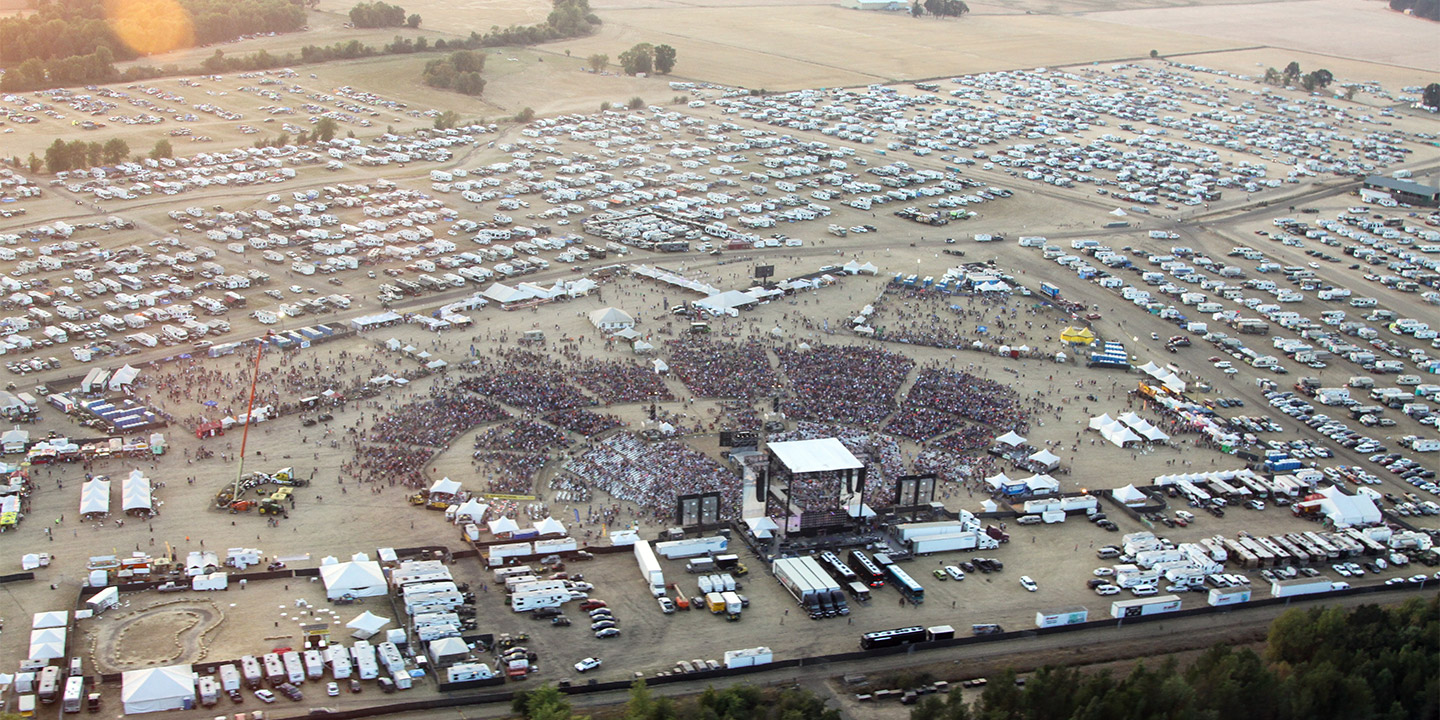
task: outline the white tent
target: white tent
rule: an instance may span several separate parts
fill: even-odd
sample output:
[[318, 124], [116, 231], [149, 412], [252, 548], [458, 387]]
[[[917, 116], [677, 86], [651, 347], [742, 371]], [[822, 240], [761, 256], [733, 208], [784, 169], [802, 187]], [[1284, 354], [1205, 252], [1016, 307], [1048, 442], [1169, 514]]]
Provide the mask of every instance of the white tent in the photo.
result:
[[1119, 447], [1124, 447], [1127, 443], [1138, 442], [1142, 439], [1128, 428], [1121, 426], [1117, 423], [1102, 430], [1102, 436], [1111, 443]]
[[533, 524], [533, 526], [537, 533], [542, 536], [549, 535], [566, 535], [566, 528], [562, 523], [553, 517], [549, 517]]
[[644, 354], [653, 351], [654, 347], [652, 344], [643, 340], [636, 340], [632, 345], [632, 351], [637, 354]]
[[744, 521], [749, 528], [754, 536], [761, 539], [767, 539], [772, 537], [774, 531], [778, 530], [778, 526], [774, 521], [767, 517], [756, 517], [744, 518]]
[[28, 658], [34, 660], [48, 660], [64, 657], [65, 651], [66, 630], [62, 626], [42, 629], [36, 629], [31, 632]]
[[33, 570], [42, 567], [42, 557], [37, 553], [28, 553], [21, 556], [21, 566], [22, 570]]
[[1060, 458], [1046, 449], [1041, 449], [1027, 458], [1027, 460], [1040, 466], [1048, 470], [1057, 467], [1060, 461]]
[[458, 658], [462, 658], [468, 655], [469, 650], [463, 639], [456, 637], [438, 638], [431, 642], [428, 649], [432, 661], [438, 665]]
[[386, 595], [387, 588], [385, 578], [378, 562], [370, 561], [352, 561], [325, 565], [320, 568], [321, 577], [326, 587], [327, 597], [333, 600], [348, 594], [356, 598]]
[[1060, 487], [1060, 483], [1048, 474], [1037, 474], [1025, 480], [1026, 486], [1032, 494], [1039, 495], [1058, 492]]
[[152, 494], [150, 480], [143, 475], [140, 470], [134, 470], [122, 481], [122, 510], [128, 512], [134, 510], [152, 510]]
[[1113, 423], [1115, 419], [1111, 418], [1107, 413], [1096, 417], [1092, 417], [1089, 422], [1088, 425], [1090, 429], [1098, 430]]
[[32, 618], [32, 629], [57, 628], [64, 628], [67, 624], [67, 613], [63, 611], [45, 611], [35, 613]]
[[633, 327], [635, 323], [633, 316], [622, 310], [612, 307], [608, 307], [589, 313], [589, 321], [597, 328], [603, 330], [615, 330]]
[[347, 623], [346, 627], [353, 630], [352, 637], [359, 639], [367, 639], [379, 632], [381, 628], [390, 623], [390, 619], [376, 615], [367, 610]]
[[120, 392], [132, 384], [141, 371], [127, 364], [126, 364], [111, 376], [108, 386], [111, 392]]
[[1012, 431], [996, 438], [996, 442], [1013, 448], [1023, 444], [1027, 441], [1025, 438]]
[[1382, 521], [1381, 513], [1373, 500], [1367, 497], [1346, 494], [1336, 487], [1328, 487], [1318, 491], [1325, 498], [1320, 501], [1320, 510], [1335, 527], [1374, 525]]
[[437, 480], [431, 487], [429, 491], [430, 495], [454, 495], [459, 493], [461, 489], [461, 483], [452, 480], [447, 477]]
[[489, 521], [488, 525], [491, 533], [497, 535], [504, 533], [511, 533], [516, 532], [519, 528], [518, 524], [513, 520], [507, 517], [502, 517]]
[[456, 523], [469, 522], [473, 522], [477, 523], [483, 521], [484, 516], [490, 506], [481, 503], [474, 498], [470, 498], [458, 507], [455, 517]]
[[122, 683], [122, 700], [125, 715], [162, 711], [194, 709], [195, 703], [195, 678], [189, 665], [177, 665], [167, 667], [153, 668], [124, 672]]
[[1131, 483], [1121, 488], [1116, 489], [1112, 491], [1112, 497], [1117, 501], [1129, 506], [1144, 505], [1149, 499]]
[[872, 518], [876, 516], [876, 512], [867, 504], [855, 504], [846, 506], [847, 515], [851, 517], [868, 518]]
[[659, 358], [655, 358], [652, 362], [653, 371], [657, 374], [667, 374], [669, 370], [669, 365]]
[[110, 510], [110, 481], [101, 479], [94, 479], [83, 484], [82, 489], [80, 507], [80, 515], [95, 514], [99, 515], [108, 514]]

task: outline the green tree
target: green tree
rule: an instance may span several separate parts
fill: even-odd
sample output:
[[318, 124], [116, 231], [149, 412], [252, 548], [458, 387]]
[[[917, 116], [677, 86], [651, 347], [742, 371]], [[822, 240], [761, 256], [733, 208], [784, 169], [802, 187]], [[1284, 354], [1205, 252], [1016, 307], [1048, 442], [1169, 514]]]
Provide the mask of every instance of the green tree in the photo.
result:
[[27, 167], [32, 174], [39, 173], [44, 166], [43, 159], [32, 152], [27, 159], [26, 163]]
[[598, 73], [604, 70], [608, 67], [610, 59], [608, 55], [596, 53], [587, 58], [587, 63], [592, 70]]
[[628, 50], [621, 53], [619, 57], [619, 61], [625, 73], [629, 75], [635, 75], [643, 73], [648, 74], [654, 70], [654, 47], [649, 43], [638, 43]]
[[113, 164], [118, 163], [125, 159], [129, 154], [129, 150], [128, 143], [122, 139], [118, 138], [112, 138], [103, 145], [103, 153], [104, 159], [107, 164]]
[[639, 96], [633, 96], [627, 103], [627, 108], [631, 110], [638, 110], [645, 107], [645, 101]]
[[1160, 57], [1157, 49], [1152, 49], [1149, 53], [1149, 57], [1153, 59]]
[[173, 158], [173, 151], [171, 143], [168, 139], [162, 138], [155, 143], [149, 155], [152, 159]]
[[1289, 85], [1299, 78], [1302, 72], [1298, 61], [1291, 61], [1286, 67], [1283, 72], [1283, 77], [1285, 85]]
[[333, 118], [326, 116], [322, 116], [317, 122], [313, 130], [313, 138], [318, 141], [323, 142], [328, 142], [334, 139], [340, 128], [338, 124]]
[[57, 139], [45, 150], [45, 167], [52, 173], [58, 173], [72, 169], [69, 147], [64, 141]]
[[657, 73], [664, 74], [669, 74], [673, 69], [676, 63], [677, 54], [675, 49], [667, 44], [662, 44], [654, 47], [654, 66]]
[[436, 116], [433, 122], [433, 127], [438, 130], [443, 130], [455, 128], [459, 125], [461, 119], [459, 113], [453, 110], [446, 110]]
[[608, 101], [603, 101], [600, 106], [600, 112], [609, 112], [612, 108], [612, 104]]
[[912, 3], [910, 7], [910, 15], [915, 18], [918, 18], [924, 15], [925, 11], [919, 0], [912, 0]]
[[420, 14], [410, 14], [406, 20], [406, 25], [411, 28], [418, 28], [422, 21]]
[[519, 111], [514, 117], [515, 121], [522, 123], [527, 123], [532, 121], [535, 116], [535, 111], [530, 107], [526, 106]]
[[1422, 104], [1427, 107], [1434, 108], [1440, 108], [1440, 83], [1430, 83], [1424, 89], [1422, 93]]

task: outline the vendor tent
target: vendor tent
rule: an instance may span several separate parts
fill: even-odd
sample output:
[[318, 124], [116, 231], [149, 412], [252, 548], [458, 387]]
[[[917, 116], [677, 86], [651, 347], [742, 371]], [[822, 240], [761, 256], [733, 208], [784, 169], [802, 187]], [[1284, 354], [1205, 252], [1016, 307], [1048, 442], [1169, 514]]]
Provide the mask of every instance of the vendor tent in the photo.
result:
[[1027, 458], [1028, 461], [1047, 470], [1055, 468], [1059, 465], [1060, 458], [1047, 450], [1041, 449]]
[[452, 496], [458, 494], [461, 489], [461, 484], [446, 477], [433, 483], [428, 493], [432, 496], [439, 495], [445, 495]]
[[471, 498], [458, 507], [455, 517], [456, 523], [471, 522], [477, 523], [483, 521], [485, 513], [488, 511], [489, 506], [478, 502], [478, 500]]
[[635, 320], [629, 313], [614, 307], [608, 307], [589, 313], [589, 321], [599, 330], [616, 330], [633, 327]]
[[1010, 431], [995, 439], [997, 443], [1003, 445], [1013, 448], [1022, 445], [1026, 442], [1025, 438], [1012, 431]]
[[131, 386], [141, 371], [127, 364], [112, 375], [109, 381], [108, 386], [111, 392], [122, 392]]
[[1379, 524], [1382, 520], [1381, 513], [1373, 500], [1367, 497], [1346, 494], [1338, 488], [1331, 486], [1319, 490], [1319, 494], [1325, 497], [1320, 502], [1320, 510], [1331, 524], [1336, 527], [1362, 526]]
[[501, 517], [489, 522], [488, 525], [491, 533], [496, 535], [516, 532], [519, 528], [518, 524], [513, 520], [507, 517]]
[[67, 624], [67, 613], [63, 611], [45, 611], [36, 613], [32, 617], [32, 629], [58, 628], [64, 628]]
[[387, 588], [385, 577], [378, 562], [370, 561], [352, 561], [321, 566], [320, 573], [326, 587], [327, 597], [332, 600], [348, 595], [358, 598], [381, 596], [386, 594]]
[[367, 610], [347, 623], [346, 627], [353, 630], [352, 636], [358, 639], [367, 639], [379, 632], [381, 628], [390, 623], [390, 619], [376, 615]]
[[49, 660], [65, 657], [65, 641], [67, 633], [64, 627], [32, 630], [29, 648], [28, 658], [32, 660]]
[[1112, 496], [1116, 501], [1128, 506], [1134, 506], [1143, 505], [1148, 502], [1148, 498], [1131, 483], [1125, 486], [1112, 491]]
[[110, 512], [110, 481], [97, 478], [87, 482], [82, 487], [80, 510], [81, 515], [104, 515]]
[[152, 668], [124, 672], [122, 680], [122, 697], [123, 707], [125, 715], [172, 710], [192, 710], [195, 705], [195, 678], [189, 665], [177, 665], [168, 667]]
[[1065, 343], [1079, 345], [1089, 345], [1095, 342], [1096, 338], [1094, 332], [1088, 328], [1084, 327], [1066, 327], [1061, 331], [1060, 340]]
[[542, 536], [549, 535], [565, 535], [566, 529], [562, 523], [551, 516], [533, 524], [533, 526], [537, 533]]
[[432, 661], [438, 665], [447, 664], [458, 659], [462, 659], [468, 655], [469, 650], [465, 641], [457, 637], [438, 638], [431, 642], [428, 648]]

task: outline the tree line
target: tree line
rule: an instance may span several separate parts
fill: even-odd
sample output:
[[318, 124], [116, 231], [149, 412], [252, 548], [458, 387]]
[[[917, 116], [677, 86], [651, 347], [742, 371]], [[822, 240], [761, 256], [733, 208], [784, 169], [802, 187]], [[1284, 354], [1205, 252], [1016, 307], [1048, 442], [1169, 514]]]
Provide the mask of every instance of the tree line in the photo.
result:
[[509, 45], [532, 45], [560, 39], [582, 37], [591, 34], [602, 24], [600, 18], [591, 11], [588, 0], [553, 0], [553, 7], [545, 22], [533, 25], [519, 26], [513, 25], [503, 29], [494, 25], [483, 37], [482, 45], [486, 47]]
[[377, 1], [368, 3], [361, 2], [352, 7], [348, 14], [352, 25], [357, 28], [371, 28], [407, 26], [412, 28], [419, 27], [422, 18], [417, 14], [406, 15], [405, 11], [402, 7]]
[[472, 96], [480, 96], [483, 92], [486, 82], [481, 76], [485, 63], [485, 55], [479, 52], [469, 51], [457, 51], [446, 56], [429, 61], [423, 70], [422, 79], [429, 86], [453, 91]]
[[1267, 84], [1288, 87], [1298, 84], [1308, 92], [1325, 89], [1334, 81], [1333, 73], [1324, 68], [1308, 73], [1303, 73], [1298, 62], [1292, 60], [1283, 71], [1272, 67], [1268, 68], [1262, 81]]
[[1170, 658], [1153, 668], [1139, 662], [1127, 676], [1116, 677], [1107, 672], [1085, 673], [1066, 667], [1043, 667], [1018, 688], [1013, 671], [991, 681], [973, 705], [966, 705], [959, 692], [945, 698], [929, 695], [911, 712], [911, 720], [1212, 720], [1433, 720], [1440, 710], [1440, 598], [1434, 596], [1387, 608], [1364, 604], [1351, 610], [1335, 607], [1288, 610], [1271, 624], [1264, 654], [1217, 644], [1183, 670]]
[[[42, 0], [33, 14], [0, 19], [0, 63], [11, 69], [0, 80], [0, 90], [13, 92], [71, 85], [111, 82], [136, 77], [123, 75], [116, 70], [113, 63], [137, 58], [136, 51], [124, 43], [106, 21], [102, 0]], [[180, 0], [180, 5], [191, 17], [194, 41], [203, 44], [223, 41], [245, 34], [294, 31], [305, 25], [305, 6], [295, 0]]]
[[[677, 52], [673, 47], [666, 44], [656, 46], [649, 43], [639, 43], [618, 55], [618, 60], [624, 73], [631, 75], [656, 73], [661, 74], [669, 74], [673, 69], [677, 60]], [[601, 72], [609, 66], [610, 60], [608, 54], [595, 54], [587, 57], [587, 64], [596, 72]]]
[[913, 0], [909, 10], [912, 17], [920, 17], [928, 14], [936, 18], [953, 17], [959, 17], [970, 12], [968, 5], [962, 0], [924, 0], [923, 4], [920, 0]]

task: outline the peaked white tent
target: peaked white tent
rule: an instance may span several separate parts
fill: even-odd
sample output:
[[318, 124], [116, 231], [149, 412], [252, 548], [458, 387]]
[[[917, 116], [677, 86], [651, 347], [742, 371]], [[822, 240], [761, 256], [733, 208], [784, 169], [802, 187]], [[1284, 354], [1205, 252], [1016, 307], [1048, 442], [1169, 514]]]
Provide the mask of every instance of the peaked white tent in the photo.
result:
[[1096, 417], [1092, 417], [1087, 426], [1091, 429], [1098, 430], [1115, 422], [1115, 420], [1106, 413]]
[[1318, 492], [1325, 498], [1320, 501], [1320, 510], [1335, 527], [1343, 527], [1379, 524], [1382, 520], [1381, 513], [1372, 498], [1355, 495], [1348, 495], [1334, 487], [1327, 487]]
[[614, 307], [608, 307], [589, 313], [589, 321], [599, 330], [616, 330], [633, 327], [635, 323], [633, 316], [626, 312]]
[[387, 587], [385, 578], [378, 562], [366, 560], [336, 563], [320, 567], [321, 577], [326, 587], [327, 597], [333, 600], [348, 594], [358, 598], [386, 595]]
[[1060, 483], [1048, 474], [1038, 474], [1024, 480], [1024, 481], [1030, 493], [1036, 495], [1055, 493], [1059, 491]]
[[438, 665], [459, 658], [463, 658], [468, 655], [469, 649], [464, 641], [457, 637], [438, 638], [430, 643], [428, 649], [432, 661]]
[[115, 392], [120, 392], [132, 385], [141, 371], [127, 364], [112, 375], [108, 384], [110, 391]]
[[346, 627], [353, 630], [352, 637], [359, 639], [367, 639], [379, 632], [381, 628], [390, 623], [390, 619], [376, 615], [367, 610], [347, 623]]
[[566, 531], [565, 525], [553, 517], [549, 517], [533, 524], [534, 528], [539, 535], [565, 535]]
[[470, 498], [460, 505], [455, 516], [456, 523], [471, 522], [477, 523], [483, 521], [485, 514], [488, 510], [489, 506], [481, 503], [474, 498]]
[[752, 517], [743, 519], [754, 536], [761, 539], [767, 539], [773, 536], [773, 532], [778, 529], [778, 525], [774, 521], [767, 517]]
[[1057, 467], [1060, 461], [1060, 458], [1046, 449], [1042, 449], [1028, 456], [1027, 460], [1040, 466], [1048, 470]]
[[1112, 491], [1112, 495], [1117, 501], [1129, 506], [1143, 505], [1148, 501], [1147, 497], [1132, 484], [1129, 484], [1125, 486]]
[[447, 477], [445, 477], [433, 483], [428, 492], [432, 495], [454, 495], [459, 493], [461, 489], [461, 483], [454, 481]]
[[494, 520], [489, 521], [488, 526], [492, 534], [498, 535], [504, 533], [511, 533], [515, 532], [520, 528], [514, 520], [507, 517], [501, 517]]
[[48, 660], [64, 657], [65, 649], [66, 630], [62, 626], [31, 630], [28, 658], [34, 660]]
[[1025, 443], [1027, 439], [1011, 431], [995, 439], [997, 443], [1013, 448], [1021, 445]]
[[122, 702], [125, 715], [174, 710], [189, 710], [195, 707], [195, 680], [190, 665], [176, 665], [167, 667], [153, 668], [124, 672], [122, 682]]
[[94, 479], [83, 484], [81, 494], [80, 511], [81, 515], [101, 515], [108, 514], [110, 510], [110, 484], [109, 480]]
[[32, 618], [32, 629], [58, 628], [64, 628], [67, 624], [67, 614], [63, 611], [42, 611], [34, 614]]

